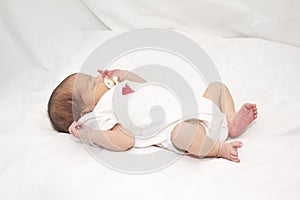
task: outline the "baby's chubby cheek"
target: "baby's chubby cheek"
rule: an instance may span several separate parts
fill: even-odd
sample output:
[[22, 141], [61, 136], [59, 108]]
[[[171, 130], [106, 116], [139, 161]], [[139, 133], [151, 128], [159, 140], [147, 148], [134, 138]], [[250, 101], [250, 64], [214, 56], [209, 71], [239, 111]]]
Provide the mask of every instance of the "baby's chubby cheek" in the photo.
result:
[[95, 92], [95, 96], [94, 94], [95, 98], [95, 105], [97, 104], [100, 99], [104, 94], [106, 92], [109, 90], [104, 84], [105, 83], [101, 82], [97, 85]]

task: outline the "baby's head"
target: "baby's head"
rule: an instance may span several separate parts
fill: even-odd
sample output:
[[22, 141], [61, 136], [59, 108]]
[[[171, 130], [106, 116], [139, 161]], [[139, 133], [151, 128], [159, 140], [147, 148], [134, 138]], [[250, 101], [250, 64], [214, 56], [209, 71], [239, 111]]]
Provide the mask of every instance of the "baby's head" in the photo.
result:
[[48, 105], [48, 114], [52, 125], [55, 130], [62, 132], [68, 133], [68, 129], [73, 121], [78, 121], [79, 118], [85, 114], [92, 111], [97, 103], [104, 93], [109, 89], [105, 87], [102, 76], [94, 77], [86, 74], [80, 73], [75, 73], [65, 78], [54, 90], [49, 100]]

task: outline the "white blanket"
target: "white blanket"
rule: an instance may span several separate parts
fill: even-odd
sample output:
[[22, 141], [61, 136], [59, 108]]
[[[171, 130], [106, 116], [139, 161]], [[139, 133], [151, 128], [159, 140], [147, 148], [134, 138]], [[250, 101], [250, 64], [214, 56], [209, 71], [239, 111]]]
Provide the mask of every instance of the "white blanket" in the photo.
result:
[[[1, 92], [0, 107], [1, 111], [0, 152], [0, 199], [91, 199], [95, 198], [116, 199], [126, 198], [137, 199], [193, 199], [197, 198], [208, 199], [299, 199], [300, 177], [299, 169], [300, 135], [300, 96], [299, 92], [300, 82], [300, 49], [294, 46], [299, 45], [299, 38], [288, 37], [284, 29], [275, 29], [283, 32], [284, 39], [276, 40], [296, 45], [291, 46], [258, 38], [222, 38], [218, 31], [212, 36], [203, 36], [212, 32], [204, 26], [204, 18], [198, 24], [199, 14], [191, 24], [178, 23], [171, 27], [183, 31], [204, 48], [216, 66], [224, 82], [232, 91], [237, 109], [245, 102], [254, 102], [258, 105], [259, 115], [255, 123], [238, 139], [245, 143], [239, 154], [242, 162], [237, 164], [223, 159], [197, 159], [185, 156], [170, 166], [154, 173], [141, 175], [124, 174], [113, 170], [99, 163], [76, 141], [72, 140], [70, 135], [55, 132], [50, 125], [47, 115], [47, 101], [54, 87], [67, 75], [78, 70], [88, 55], [102, 42], [117, 32], [104, 30], [107, 26], [111, 28], [118, 24], [129, 24], [129, 19], [122, 14], [127, 8], [116, 10], [112, 3], [106, 5], [111, 11], [103, 12], [105, 16], [113, 15], [121, 18], [112, 18], [103, 25], [101, 16], [91, 12], [96, 6], [96, 1], [71, 1], [67, 0], [55, 1], [42, 1], [34, 0], [26, 1], [4, 0], [0, 2], [0, 34]], [[190, 12], [201, 7], [185, 6], [195, 1], [178, 1], [178, 7], [184, 6]], [[129, 4], [141, 12], [150, 5], [141, 6], [132, 2]], [[296, 16], [300, 6], [290, 6], [291, 13]], [[293, 28], [290, 33], [299, 33], [299, 24]], [[208, 10], [214, 11], [214, 4], [219, 9], [218, 3], [211, 3]], [[285, 10], [278, 2], [286, 2], [277, 0], [277, 10]], [[164, 22], [164, 18], [160, 16], [152, 20]], [[193, 29], [197, 24], [202, 27], [200, 36], [199, 29]], [[242, 4], [235, 4], [237, 9]], [[91, 2], [95, 3], [91, 8]]]

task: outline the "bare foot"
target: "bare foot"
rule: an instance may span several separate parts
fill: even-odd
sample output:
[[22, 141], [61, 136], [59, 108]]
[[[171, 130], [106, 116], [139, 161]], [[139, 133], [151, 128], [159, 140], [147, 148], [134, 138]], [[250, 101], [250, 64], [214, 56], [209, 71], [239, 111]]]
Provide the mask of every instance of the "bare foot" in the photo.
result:
[[246, 102], [234, 116], [232, 121], [229, 125], [229, 136], [232, 138], [239, 136], [257, 117], [257, 109], [255, 104], [247, 103]]
[[234, 141], [232, 142], [226, 143], [222, 143], [220, 146], [218, 157], [224, 158], [234, 162], [240, 162], [240, 159], [238, 157], [238, 148], [241, 148], [243, 145], [243, 143], [239, 141]]

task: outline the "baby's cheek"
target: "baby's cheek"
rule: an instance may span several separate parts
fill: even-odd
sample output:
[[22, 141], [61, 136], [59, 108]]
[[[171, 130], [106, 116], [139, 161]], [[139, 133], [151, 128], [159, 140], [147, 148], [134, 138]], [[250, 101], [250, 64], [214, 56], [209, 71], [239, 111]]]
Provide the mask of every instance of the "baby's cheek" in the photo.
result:
[[94, 98], [95, 96], [94, 101], [95, 99], [95, 106], [106, 91], [107, 92], [109, 90], [103, 83], [99, 83], [95, 91]]

